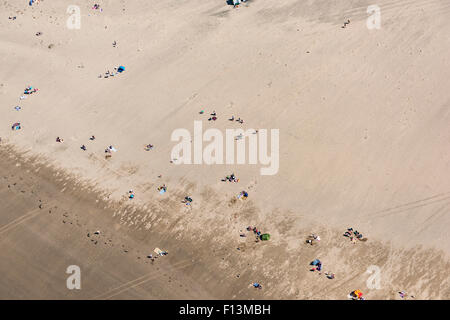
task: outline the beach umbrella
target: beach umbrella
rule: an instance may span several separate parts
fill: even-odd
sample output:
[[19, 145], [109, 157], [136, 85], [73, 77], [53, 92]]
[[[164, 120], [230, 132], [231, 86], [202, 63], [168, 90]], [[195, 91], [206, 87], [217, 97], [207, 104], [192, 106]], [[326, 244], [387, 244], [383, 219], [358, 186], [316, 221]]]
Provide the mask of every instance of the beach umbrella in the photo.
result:
[[125, 71], [125, 67], [123, 66], [119, 66], [118, 70], [116, 70], [120, 73], [124, 71]]

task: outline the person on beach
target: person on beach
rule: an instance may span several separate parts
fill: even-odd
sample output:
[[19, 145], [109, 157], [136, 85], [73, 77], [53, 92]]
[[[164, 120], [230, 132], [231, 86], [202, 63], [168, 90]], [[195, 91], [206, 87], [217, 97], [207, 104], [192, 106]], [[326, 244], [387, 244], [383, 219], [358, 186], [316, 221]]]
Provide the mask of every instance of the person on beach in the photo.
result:
[[342, 28], [346, 28], [346, 26], [350, 23], [350, 19], [349, 18], [346, 22], [345, 21], [342, 27]]

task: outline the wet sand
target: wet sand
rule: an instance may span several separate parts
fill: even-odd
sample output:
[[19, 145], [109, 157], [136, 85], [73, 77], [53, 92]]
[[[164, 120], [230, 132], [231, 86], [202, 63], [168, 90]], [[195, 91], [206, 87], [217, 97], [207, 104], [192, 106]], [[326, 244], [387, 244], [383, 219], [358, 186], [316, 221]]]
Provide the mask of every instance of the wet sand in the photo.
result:
[[[163, 208], [153, 216], [151, 229], [147, 230], [127, 224], [127, 217], [134, 217], [148, 213], [124, 203], [105, 201], [105, 195], [95, 191], [95, 187], [78, 181], [39, 159], [15, 154], [12, 148], [2, 144], [0, 148], [0, 197], [2, 204], [0, 211], [0, 299], [225, 299], [240, 298], [281, 299], [285, 298], [310, 299], [345, 299], [347, 293], [357, 287], [365, 288], [368, 266], [376, 264], [382, 268], [382, 288], [378, 290], [365, 290], [367, 297], [397, 299], [396, 290], [406, 289], [417, 298], [450, 298], [446, 271], [449, 266], [448, 260], [436, 251], [417, 248], [413, 250], [399, 250], [374, 242], [352, 244], [338, 232], [318, 226], [313, 228], [322, 235], [321, 243], [315, 246], [303, 245], [296, 249], [286, 247], [287, 243], [275, 238], [273, 243], [256, 243], [250, 233], [243, 230], [249, 237], [243, 238], [234, 230], [210, 223], [200, 238], [182, 225], [187, 213], [168, 223], [162, 218], [170, 213]], [[77, 264], [81, 270], [81, 290], [69, 290], [66, 286], [66, 267]], [[337, 276], [333, 280], [309, 271], [308, 263], [317, 257], [325, 261], [324, 271], [334, 271]], [[156, 247], [169, 251], [169, 255], [157, 258], [153, 262], [146, 256]], [[249, 285], [256, 281], [263, 283], [263, 290], [255, 290]], [[300, 244], [307, 233], [305, 229], [303, 234], [296, 235]], [[228, 210], [228, 205], [217, 212]], [[99, 229], [100, 235], [94, 234]]]

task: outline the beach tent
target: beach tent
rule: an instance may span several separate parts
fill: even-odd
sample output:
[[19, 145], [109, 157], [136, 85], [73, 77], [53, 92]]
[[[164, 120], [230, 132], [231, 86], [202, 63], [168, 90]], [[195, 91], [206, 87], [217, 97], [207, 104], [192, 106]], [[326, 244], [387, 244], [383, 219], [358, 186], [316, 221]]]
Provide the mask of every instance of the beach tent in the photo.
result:
[[262, 234], [260, 237], [260, 238], [262, 241], [266, 241], [270, 240], [270, 234]]
[[124, 71], [125, 71], [125, 67], [123, 66], [119, 66], [118, 70], [116, 70], [120, 73]]
[[311, 262], [311, 265], [315, 266], [321, 263], [319, 259], [315, 259], [315, 260]]

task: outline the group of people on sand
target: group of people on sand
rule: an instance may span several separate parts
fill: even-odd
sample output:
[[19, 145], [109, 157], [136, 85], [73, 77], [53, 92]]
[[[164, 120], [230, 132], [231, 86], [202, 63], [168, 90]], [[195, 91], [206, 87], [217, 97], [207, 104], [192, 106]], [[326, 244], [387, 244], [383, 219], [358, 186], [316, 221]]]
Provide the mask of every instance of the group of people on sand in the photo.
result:
[[40, 89], [34, 88], [31, 86], [29, 86], [24, 89], [24, 94], [26, 95], [30, 95], [38, 91]]
[[[87, 151], [87, 149], [86, 145], [83, 144], [80, 148], [81, 150], [86, 151]], [[94, 135], [93, 135], [88, 139], [92, 141], [96, 139]], [[57, 138], [57, 142], [63, 142], [63, 140], [58, 137]], [[59, 140], [61, 141], [58, 141]]]
[[[214, 112], [210, 113], [210, 118], [209, 116], [208, 121], [216, 121], [218, 119], [216, 111], [212, 111]], [[244, 122], [244, 120], [239, 117], [238, 119], [235, 119], [234, 115], [232, 115], [231, 118], [227, 119], [230, 121], [235, 121], [241, 123], [239, 124], [243, 124]], [[204, 110], [202, 110], [198, 113], [200, 114], [204, 114]]]
[[[27, 98], [27, 96], [32, 95], [32, 94], [37, 92], [39, 90], [36, 88], [31, 87], [33, 86], [28, 86], [24, 89], [23, 94], [23, 95], [19, 97], [19, 100], [23, 100]], [[20, 122], [16, 122], [12, 124], [11, 128], [13, 131], [17, 131], [22, 129], [22, 126]], [[15, 106], [14, 109], [17, 111], [19, 111], [23, 109], [19, 106]]]
[[[309, 264], [313, 267], [309, 270], [312, 272], [318, 271], [320, 276], [322, 273], [322, 263], [319, 259], [315, 259]], [[335, 278], [335, 274], [331, 272], [326, 272], [324, 273], [327, 278], [331, 280]]]
[[[248, 232], [253, 231], [253, 232], [255, 236], [255, 242], [259, 242], [261, 240], [267, 240], [271, 237], [270, 236], [269, 234], [262, 234], [262, 232], [255, 227], [248, 226], [246, 229]], [[242, 237], [246, 237], [246, 235], [245, 233], [241, 233], [240, 236]], [[268, 238], [266, 239], [263, 237], [268, 236]]]
[[32, 94], [34, 93], [39, 89], [35, 88], [31, 87], [33, 86], [29, 86], [24, 89], [24, 94]]
[[367, 238], [364, 238], [362, 234], [356, 230], [353, 230], [353, 228], [348, 228], [346, 232], [342, 235], [349, 238], [352, 243], [356, 243], [356, 240], [363, 241], [367, 241]]
[[[103, 74], [105, 75], [100, 74], [98, 77], [99, 78], [106, 78], [113, 77], [118, 74], [123, 72], [124, 70], [125, 72], [125, 67], [121, 66], [117, 67], [114, 67], [114, 72], [110, 72], [109, 70]], [[114, 46], [115, 46], [114, 42], [113, 45]]]
[[351, 292], [348, 297], [350, 298], [348, 299], [357, 300], [365, 300], [363, 296], [363, 294], [361, 290], [355, 290]]
[[[356, 230], [352, 228], [348, 228], [344, 235], [345, 237], [349, 237], [354, 244], [357, 239], [361, 241], [366, 241], [368, 238], [363, 238], [362, 234]], [[322, 275], [322, 263], [319, 259], [315, 259], [309, 264], [313, 267], [309, 270], [313, 272], [318, 271]], [[315, 234], [310, 234], [306, 240], [306, 244], [314, 245], [320, 241], [320, 236]], [[348, 296], [361, 301], [362, 293], [355, 291]], [[335, 279], [335, 274], [331, 272], [324, 272], [325, 276], [329, 279]]]
[[214, 111], [209, 115], [212, 117], [208, 118], [208, 121], [216, 121], [217, 119], [217, 115], [215, 111]]
[[188, 196], [187, 196], [183, 199], [182, 204], [183, 202], [186, 206], [190, 206], [191, 205], [193, 201], [192, 197]]
[[231, 121], [235, 121], [241, 123], [239, 124], [243, 124], [244, 122], [244, 120], [239, 117], [240, 118], [236, 119], [235, 118], [233, 114], [232, 117], [227, 120]]
[[236, 177], [233, 172], [231, 175], [229, 175], [222, 179], [223, 182], [229, 181], [227, 182], [232, 182], [236, 183], [239, 182], [239, 179], [237, 178]]
[[320, 241], [320, 236], [318, 235], [312, 234], [307, 237], [306, 242], [308, 244], [313, 245]]
[[[105, 157], [108, 158], [112, 157], [112, 152], [117, 152], [117, 149], [111, 145], [105, 149], [105, 153], [106, 153]], [[143, 148], [147, 151], [149, 151], [153, 149], [154, 147], [152, 144], [148, 144]], [[60, 137], [56, 137], [56, 142], [63, 142], [63, 138], [62, 140]], [[87, 150], [87, 147], [83, 144], [80, 148], [85, 151]], [[93, 135], [88, 139], [92, 141], [96, 139], [97, 138]]]
[[111, 145], [109, 146], [105, 149], [105, 158], [109, 158], [112, 157], [112, 152], [117, 152], [117, 149], [115, 148]]
[[165, 184], [164, 184], [156, 189], [162, 194], [166, 192], [167, 192], [167, 188]]
[[237, 199], [246, 200], [248, 197], [248, 192], [244, 190], [242, 191], [237, 195]]

